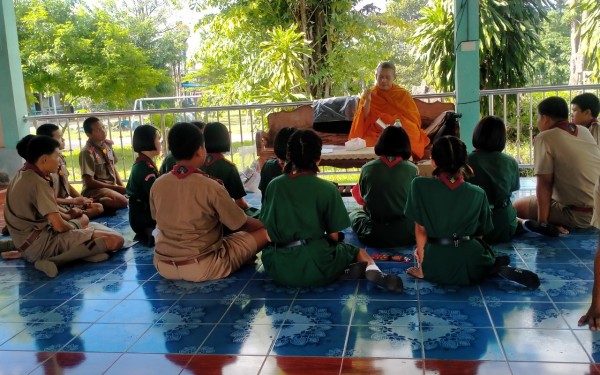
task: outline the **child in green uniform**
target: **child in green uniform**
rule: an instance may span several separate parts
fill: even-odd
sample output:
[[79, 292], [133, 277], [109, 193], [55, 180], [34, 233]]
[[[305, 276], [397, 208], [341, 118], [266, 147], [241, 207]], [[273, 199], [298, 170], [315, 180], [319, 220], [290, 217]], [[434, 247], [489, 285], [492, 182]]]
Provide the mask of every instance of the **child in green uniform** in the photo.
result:
[[506, 128], [504, 123], [500, 118], [493, 116], [487, 116], [480, 120], [474, 130], [472, 141], [475, 149], [468, 157], [468, 163], [474, 174], [467, 180], [471, 183], [481, 187], [486, 193], [492, 212], [492, 220], [494, 228], [483, 236], [484, 240], [488, 242], [505, 242], [510, 240], [515, 233], [518, 224], [516, 211], [512, 205], [510, 199], [512, 192], [518, 191], [520, 187], [519, 178], [519, 168], [516, 160], [503, 152], [506, 142]]
[[231, 151], [231, 140], [229, 132], [227, 128], [224, 124], [217, 122], [207, 123], [204, 131], [205, 143], [207, 154], [204, 164], [200, 169], [210, 175], [222, 181], [222, 182], [229, 194], [238, 206], [250, 217], [258, 217], [259, 210], [250, 206], [244, 198], [246, 193], [237, 168], [233, 163], [225, 158], [223, 153]]
[[296, 129], [289, 127], [281, 128], [274, 139], [274, 152], [276, 157], [266, 161], [261, 169], [260, 176], [259, 189], [262, 195], [261, 202], [264, 203], [264, 196], [269, 182], [282, 174], [283, 168], [285, 161], [287, 150], [287, 144], [290, 137]]
[[539, 277], [530, 271], [507, 267], [508, 257], [501, 257], [497, 259], [492, 249], [479, 238], [493, 229], [492, 218], [486, 195], [481, 188], [464, 181], [464, 175], [468, 168], [466, 164], [467, 156], [465, 144], [454, 136], [444, 136], [434, 143], [432, 150], [433, 177], [418, 177], [413, 180], [405, 211], [406, 216], [414, 220], [417, 246], [414, 259], [422, 266], [408, 268], [407, 273], [415, 277], [442, 284], [467, 285], [480, 282], [487, 276], [497, 273], [504, 277], [532, 288], [539, 287]]
[[126, 187], [126, 191], [129, 197], [129, 219], [130, 225], [136, 234], [136, 239], [141, 241], [150, 246], [154, 246], [154, 239], [152, 232], [156, 225], [151, 215], [149, 202], [150, 192], [152, 185], [158, 176], [158, 170], [153, 159], [160, 154], [161, 150], [160, 134], [156, 128], [150, 125], [142, 125], [135, 129], [133, 135], [133, 150], [139, 154], [132, 168], [130, 176]]
[[411, 154], [410, 140], [402, 127], [391, 126], [386, 128], [382, 133], [375, 146], [375, 153], [380, 157], [362, 166], [358, 187], [360, 196], [364, 202], [363, 210], [354, 211], [350, 215], [352, 227], [361, 242], [368, 246], [379, 247], [392, 247], [411, 244], [415, 242], [414, 235], [414, 222], [403, 215], [406, 201], [412, 180], [419, 174], [416, 166], [408, 160]]
[[335, 185], [316, 176], [321, 154], [322, 142], [318, 135], [310, 130], [296, 130], [289, 139], [284, 174], [271, 181], [267, 187], [264, 204], [261, 211], [261, 221], [264, 223], [272, 243], [262, 250], [262, 260], [267, 272], [277, 283], [292, 287], [310, 287], [328, 284], [341, 277], [346, 269], [352, 277], [359, 277], [366, 268], [366, 277], [380, 286], [393, 291], [402, 291], [402, 281], [397, 275], [383, 274], [365, 251], [354, 246], [338, 241], [338, 231], [348, 227], [350, 223], [346, 210], [338, 190]]
[[[165, 157], [161, 165], [160, 170], [160, 175], [170, 172], [177, 163], [177, 161], [170, 151]], [[192, 121], [190, 123], [198, 127], [201, 131], [204, 129], [205, 123], [200, 121]]]

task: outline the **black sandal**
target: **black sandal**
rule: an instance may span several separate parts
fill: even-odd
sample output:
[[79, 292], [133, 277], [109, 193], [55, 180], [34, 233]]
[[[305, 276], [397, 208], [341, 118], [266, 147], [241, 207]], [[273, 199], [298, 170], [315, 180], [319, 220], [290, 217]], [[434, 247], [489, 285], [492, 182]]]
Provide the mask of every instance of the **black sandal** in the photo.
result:
[[523, 269], [505, 266], [500, 266], [498, 270], [497, 274], [503, 278], [517, 283], [531, 289], [537, 289], [540, 285], [540, 280], [537, 274], [531, 271]]
[[558, 237], [560, 233], [558, 229], [555, 225], [548, 223], [541, 223], [535, 220], [523, 220], [523, 228], [528, 231], [538, 233], [550, 237]]
[[367, 266], [367, 262], [357, 262], [349, 265], [344, 271], [340, 278], [342, 280], [354, 280], [366, 277], [365, 276], [365, 271]]
[[403, 284], [402, 279], [398, 276], [391, 274], [384, 273], [379, 270], [369, 270], [365, 272], [366, 278], [378, 286], [392, 292], [403, 292]]

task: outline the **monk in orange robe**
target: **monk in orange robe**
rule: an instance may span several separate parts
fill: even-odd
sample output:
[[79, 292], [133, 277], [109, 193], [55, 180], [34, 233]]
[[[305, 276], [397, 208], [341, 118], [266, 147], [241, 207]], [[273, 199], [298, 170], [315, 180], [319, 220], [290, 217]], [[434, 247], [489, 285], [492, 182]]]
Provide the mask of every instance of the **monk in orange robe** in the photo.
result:
[[408, 134], [410, 140], [413, 159], [417, 160], [423, 157], [425, 148], [430, 141], [426, 133], [421, 127], [421, 118], [416, 105], [409, 92], [394, 83], [396, 77], [394, 64], [388, 62], [383, 62], [377, 67], [376, 78], [377, 82], [375, 87], [371, 89], [366, 89], [362, 96], [355, 114], [349, 135], [349, 139], [356, 138], [363, 138], [369, 147], [375, 145], [384, 128], [375, 122], [379, 119], [387, 125], [393, 125], [396, 119], [400, 120], [402, 126]]

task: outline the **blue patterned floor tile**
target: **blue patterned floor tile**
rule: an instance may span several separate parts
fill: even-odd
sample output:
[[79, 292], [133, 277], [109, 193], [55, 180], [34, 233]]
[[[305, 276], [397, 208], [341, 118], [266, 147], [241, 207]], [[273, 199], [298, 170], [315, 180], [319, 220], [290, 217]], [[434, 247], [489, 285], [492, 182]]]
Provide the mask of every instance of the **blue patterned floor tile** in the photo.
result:
[[44, 285], [44, 283], [28, 282], [9, 281], [5, 282], [0, 282], [0, 296], [3, 298], [13, 298], [15, 299], [20, 298], [24, 298], [32, 292]]
[[504, 355], [495, 334], [494, 330], [490, 328], [474, 328], [450, 326], [437, 326], [423, 329], [423, 345], [426, 359], [478, 360], [504, 360]]
[[577, 262], [579, 260], [572, 251], [566, 248], [546, 248], [544, 249], [519, 249], [518, 252], [526, 264], [530, 265], [554, 263], [564, 263]]
[[76, 296], [77, 298], [94, 299], [123, 299], [140, 287], [140, 283], [136, 281], [101, 280], [100, 281], [92, 285]]
[[250, 280], [242, 291], [242, 294], [252, 299], [259, 299], [263, 298], [268, 299], [293, 299], [298, 292], [298, 288], [292, 288], [279, 285], [271, 280]]
[[346, 349], [344, 357], [383, 358], [413, 358], [417, 359], [422, 358], [421, 333], [418, 327], [410, 326], [386, 326], [371, 325], [367, 326], [351, 326], [349, 333]]
[[139, 244], [138, 244], [130, 249], [128, 249], [126, 253], [124, 253], [123, 259], [128, 263], [142, 264], [147, 265], [153, 265], [153, 261], [154, 253], [152, 249]]
[[65, 301], [73, 297], [81, 292], [87, 287], [88, 287], [93, 283], [90, 283], [81, 288], [74, 284], [69, 282], [61, 282], [58, 280], [53, 280], [28, 294], [23, 298], [28, 299], [33, 299], [37, 300], [46, 299], [61, 299]]
[[336, 300], [349, 298], [355, 295], [358, 287], [358, 280], [348, 280], [346, 281], [340, 281], [321, 287], [305, 288], [301, 288], [298, 293], [295, 299], [329, 299]]
[[409, 326], [417, 329], [419, 325], [418, 302], [416, 301], [357, 301], [352, 322], [352, 326], [364, 325], [387, 326]]
[[161, 324], [154, 324], [133, 346], [128, 349], [128, 352], [141, 353], [165, 353], [194, 354], [212, 330], [215, 325], [209, 324], [182, 323], [176, 324]]
[[25, 329], [25, 324], [21, 323], [3, 323], [0, 327], [0, 346], [7, 341]]
[[203, 354], [256, 355], [266, 355], [277, 336], [280, 326], [276, 327], [266, 324], [246, 324], [244, 321], [236, 324], [218, 324], [201, 346], [198, 353]]
[[344, 303], [340, 300], [295, 300], [292, 305], [287, 315], [285, 324], [290, 325], [349, 325], [354, 307], [353, 301], [349, 300]]
[[232, 276], [234, 276], [238, 279], [245, 280], [253, 279], [257, 271], [261, 266], [261, 262], [257, 261], [251, 264], [246, 264], [241, 267], [241, 268], [233, 273]]
[[435, 300], [460, 301], [470, 301], [476, 299], [482, 299], [480, 290], [478, 286], [455, 286], [441, 285], [429, 282], [425, 280], [418, 280], [417, 285], [419, 292], [419, 299], [425, 301]]
[[551, 303], [500, 302], [489, 305], [489, 309], [493, 322], [496, 327], [511, 328], [533, 328], [556, 329], [569, 329], [568, 325], [560, 313]]
[[217, 300], [181, 300], [174, 303], [163, 316], [159, 319], [158, 323], [173, 324], [200, 324], [211, 323], [213, 324], [219, 322], [225, 313], [229, 306], [229, 303], [223, 303]]
[[[248, 282], [248, 280], [243, 280], [237, 279], [234, 275], [224, 279], [197, 283], [178, 281], [175, 282], [174, 287], [178, 289], [181, 287], [183, 292], [182, 299], [220, 299], [225, 296], [234, 295], [238, 295], [244, 288]], [[184, 285], [181, 283], [186, 283], [190, 285]]]
[[290, 356], [307, 356], [330, 357], [341, 357], [346, 337], [348, 326], [313, 324], [306, 325], [302, 324], [284, 324], [282, 327], [269, 355]]
[[91, 323], [95, 322], [121, 301], [117, 300], [95, 300], [71, 299], [60, 306], [54, 311], [64, 316], [66, 321], [70, 321], [84, 323]]
[[151, 324], [102, 324], [96, 323], [80, 335], [77, 341], [79, 348], [73, 348], [73, 350], [64, 350], [67, 351], [79, 351], [102, 352], [124, 352], [132, 345], [150, 328]]
[[269, 300], [260, 299], [256, 300], [236, 300], [222, 318], [221, 323], [229, 324], [268, 325], [272, 325], [278, 328], [285, 320], [292, 302], [291, 300]]
[[97, 263], [92, 266], [83, 268], [72, 268], [60, 274], [57, 280], [61, 283], [65, 283], [82, 290], [94, 283], [106, 277], [106, 275], [114, 271], [118, 267], [115, 265], [110, 265], [103, 262], [101, 263]]
[[593, 273], [585, 264], [581, 263], [561, 264], [544, 264], [529, 268], [538, 274], [543, 285], [547, 285], [551, 281], [567, 281], [565, 282], [574, 281], [593, 281]]
[[585, 351], [575, 337], [572, 331], [568, 330], [526, 329], [512, 329], [498, 328], [497, 331], [502, 346], [509, 361], [537, 361], [560, 362], [588, 362], [590, 361]]
[[563, 236], [558, 238], [546, 237], [539, 235], [533, 234], [529, 234], [513, 239], [512, 244], [518, 252], [522, 249], [536, 249], [546, 251], [550, 251], [554, 249], [566, 249], [568, 246], [559, 240], [566, 237]]
[[9, 305], [0, 311], [0, 323], [38, 322], [57, 321], [62, 321], [61, 315], [54, 314], [51, 312], [64, 303], [64, 300], [19, 300], [16, 302]]
[[0, 297], [0, 310], [1, 310], [6, 307], [17, 301], [17, 297], [7, 298]]
[[592, 293], [593, 283], [592, 281], [566, 281], [557, 280], [553, 281], [545, 281], [542, 283], [542, 287], [554, 302], [581, 302], [583, 303], [590, 302]]
[[393, 292], [385, 290], [371, 282], [363, 279], [359, 280], [359, 285], [356, 298], [360, 299], [379, 300], [408, 301], [417, 299], [416, 281], [410, 276], [405, 274], [399, 276], [403, 279], [404, 289], [402, 292]]
[[160, 319], [174, 303], [176, 301], [170, 300], [152, 300], [148, 299], [144, 300], [132, 300], [128, 299], [122, 301], [98, 320], [99, 323], [154, 323], [160, 320]]
[[555, 303], [560, 313], [566, 321], [570, 328], [574, 330], [589, 330], [587, 324], [583, 326], [579, 326], [578, 323], [579, 319], [587, 313], [590, 307], [590, 303]]
[[510, 259], [510, 264], [514, 266], [518, 265], [516, 264], [524, 263], [524, 261], [519, 252], [514, 249], [511, 244], [511, 248], [497, 247], [497, 245], [494, 245], [493, 248], [496, 255], [497, 256], [508, 256]]
[[[12, 279], [12, 281], [30, 282], [34, 282], [39, 285], [47, 282], [51, 280], [51, 279], [47, 277], [44, 273], [35, 269], [31, 263], [27, 263], [25, 267], [19, 268], [20, 272], [18, 279]], [[63, 269], [59, 270], [62, 271]], [[60, 277], [60, 272], [59, 275]]]
[[105, 276], [104, 280], [116, 280], [139, 281], [143, 281], [152, 279], [157, 273], [156, 268], [152, 265], [143, 265], [137, 264], [125, 263], [119, 267], [111, 273], [109, 273]]
[[427, 327], [440, 326], [463, 327], [492, 327], [492, 325], [486, 309], [481, 299], [468, 302], [432, 301], [426, 301], [420, 302], [420, 323], [424, 330]]
[[131, 299], [143, 299], [147, 298], [152, 299], [159, 299], [178, 300], [188, 290], [187, 286], [192, 286], [196, 284], [183, 281], [174, 281], [162, 279], [154, 280], [143, 282], [144, 283], [126, 298]]
[[59, 351], [71, 351], [76, 348], [82, 349], [77, 336], [87, 329], [91, 325], [82, 323], [69, 323], [61, 322], [59, 323], [46, 323], [28, 324], [24, 330], [0, 346], [0, 350], [32, 350], [52, 352]]
[[591, 331], [588, 329], [586, 330], [580, 330], [574, 331], [575, 334], [579, 340], [579, 341], [587, 353], [592, 359], [594, 363], [600, 363], [600, 331]]
[[4, 262], [0, 262], [1, 267], [0, 268], [0, 282], [9, 281], [16, 280], [14, 279], [20, 278], [19, 277], [21, 273], [22, 272], [21, 267], [5, 267], [3, 263]]
[[489, 279], [480, 284], [480, 289], [483, 295], [485, 301], [491, 300], [494, 301], [520, 301], [543, 302], [549, 302], [549, 298], [545, 291], [539, 288], [535, 290], [528, 289], [518, 284], [509, 281], [498, 279]]

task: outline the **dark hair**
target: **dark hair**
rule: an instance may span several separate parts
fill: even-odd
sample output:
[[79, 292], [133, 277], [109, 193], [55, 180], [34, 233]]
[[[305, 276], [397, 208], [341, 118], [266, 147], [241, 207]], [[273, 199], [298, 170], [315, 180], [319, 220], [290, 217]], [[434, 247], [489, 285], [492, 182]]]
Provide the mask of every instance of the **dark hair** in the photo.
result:
[[377, 71], [379, 71], [383, 69], [391, 69], [394, 71], [394, 75], [396, 73], [396, 69], [394, 64], [392, 62], [386, 61], [381, 63], [380, 63], [377, 68]]
[[53, 138], [43, 135], [39, 135], [31, 138], [27, 145], [26, 156], [27, 162], [34, 164], [41, 156], [45, 155], [49, 155], [53, 153], [56, 149], [60, 147], [59, 142]]
[[168, 135], [168, 142], [171, 153], [176, 160], [190, 160], [200, 147], [201, 148], [204, 144], [204, 138], [199, 128], [190, 123], [180, 122], [173, 125]]
[[583, 111], [587, 110], [589, 109], [591, 113], [592, 117], [597, 118], [600, 111], [600, 102], [599, 98], [595, 95], [591, 93], [584, 93], [574, 97], [570, 103], [576, 105]]
[[434, 142], [432, 149], [431, 156], [436, 165], [433, 175], [436, 176], [443, 172], [451, 174], [461, 173], [465, 175], [471, 175], [471, 171], [467, 164], [467, 149], [465, 144], [458, 138], [454, 136], [443, 136]]
[[475, 149], [491, 152], [494, 151], [503, 151], [506, 145], [506, 126], [501, 118], [494, 116], [485, 116], [477, 124], [473, 132], [472, 143]]
[[39, 135], [44, 135], [49, 137], [53, 137], [53, 133], [58, 130], [60, 129], [57, 125], [49, 123], [47, 123], [40, 125], [36, 130], [36, 134]]
[[24, 159], [27, 159], [27, 147], [31, 139], [36, 136], [29, 134], [28, 134], [18, 141], [16, 145], [16, 149], [19, 156]]
[[541, 115], [545, 115], [551, 118], [552, 120], [557, 121], [567, 120], [569, 117], [569, 108], [567, 102], [562, 98], [555, 96], [549, 97], [541, 101], [538, 106], [538, 113]]
[[231, 147], [231, 141], [229, 132], [226, 126], [219, 122], [213, 122], [206, 124], [204, 130], [204, 136], [207, 153], [218, 153], [229, 152]]
[[87, 134], [91, 134], [92, 132], [92, 125], [101, 121], [96, 117], [89, 117], [85, 119], [83, 123], [84, 132]]
[[206, 124], [204, 122], [200, 121], [194, 121], [190, 122], [190, 123], [196, 126], [201, 130], [203, 130]]
[[406, 132], [402, 127], [389, 126], [384, 129], [377, 142], [374, 148], [375, 154], [379, 156], [398, 156], [406, 160], [410, 159], [411, 153], [411, 147], [410, 140]]
[[274, 142], [274, 152], [277, 157], [282, 160], [285, 160], [287, 155], [287, 148], [290, 136], [297, 130], [291, 127], [282, 127], [278, 132], [275, 137]]
[[321, 156], [322, 142], [321, 138], [313, 131], [308, 129], [298, 129], [289, 138], [286, 159], [286, 163], [284, 167], [284, 173], [290, 173], [294, 171], [311, 171], [315, 173], [319, 171], [317, 163], [320, 159]]
[[133, 135], [132, 145], [135, 152], [140, 153], [143, 151], [152, 151], [156, 150], [154, 142], [158, 130], [154, 127], [150, 125], [142, 125], [135, 128]]

